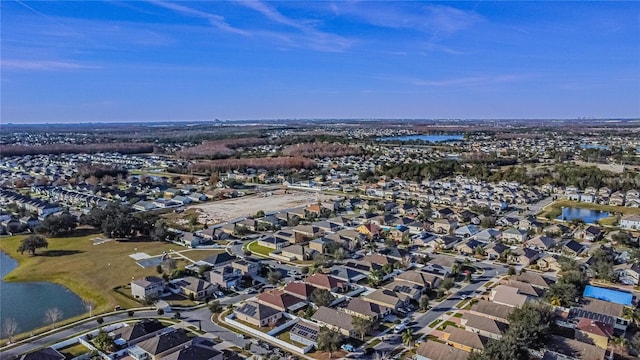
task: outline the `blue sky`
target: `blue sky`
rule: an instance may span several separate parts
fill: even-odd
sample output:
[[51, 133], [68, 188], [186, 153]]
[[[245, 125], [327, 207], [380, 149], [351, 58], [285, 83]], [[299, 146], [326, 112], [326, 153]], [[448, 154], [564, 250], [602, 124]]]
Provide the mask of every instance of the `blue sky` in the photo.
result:
[[1, 24], [1, 123], [22, 123], [120, 121], [157, 121], [231, 119], [325, 118], [523, 118], [640, 117], [640, 2], [452, 2], [328, 1], [301, 2], [217, 1], [88, 1], [36, 2], [4, 0], [0, 2]]

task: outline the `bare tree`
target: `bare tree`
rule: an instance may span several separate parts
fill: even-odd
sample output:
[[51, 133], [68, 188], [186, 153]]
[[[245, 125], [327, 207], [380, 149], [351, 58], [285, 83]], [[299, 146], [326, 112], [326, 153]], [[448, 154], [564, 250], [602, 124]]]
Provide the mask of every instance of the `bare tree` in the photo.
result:
[[390, 359], [390, 358], [387, 353], [388, 352], [382, 351], [380, 352], [375, 352], [373, 356], [373, 360], [386, 360]]
[[12, 339], [12, 336], [16, 334], [18, 330], [18, 324], [16, 320], [12, 318], [7, 318], [3, 321], [2, 326], [2, 334], [8, 338], [8, 342], [11, 343]]
[[50, 324], [52, 324], [53, 328], [55, 328], [57, 324], [57, 322], [61, 319], [62, 315], [62, 311], [55, 307], [53, 308], [49, 308], [45, 313], [45, 323]]

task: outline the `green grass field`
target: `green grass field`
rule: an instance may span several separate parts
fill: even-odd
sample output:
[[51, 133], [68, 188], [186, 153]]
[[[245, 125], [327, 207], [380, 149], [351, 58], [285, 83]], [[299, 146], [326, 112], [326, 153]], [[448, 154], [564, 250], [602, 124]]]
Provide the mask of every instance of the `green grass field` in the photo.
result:
[[[155, 256], [171, 250], [178, 251], [185, 249], [177, 245], [163, 242], [143, 241], [111, 241], [95, 246], [91, 239], [100, 235], [95, 234], [79, 237], [47, 238], [49, 245], [47, 249], [38, 249], [35, 256], [20, 253], [16, 251], [24, 235], [0, 238], [0, 249], [19, 262], [19, 266], [5, 277], [5, 281], [44, 281], [56, 283], [65, 286], [87, 301], [95, 305], [94, 313], [113, 310], [114, 306], [119, 305], [124, 308], [138, 307], [140, 304], [113, 291], [114, 287], [128, 284], [133, 279], [151, 275], [157, 275], [155, 267], [142, 268], [128, 255], [140, 252]], [[192, 252], [198, 260], [224, 250], [192, 250], [184, 253], [188, 257]]]
[[273, 252], [274, 250], [270, 248], [263, 246], [259, 245], [256, 240], [252, 242], [247, 245], [247, 249], [251, 251], [253, 253], [267, 257], [269, 257], [269, 253]]

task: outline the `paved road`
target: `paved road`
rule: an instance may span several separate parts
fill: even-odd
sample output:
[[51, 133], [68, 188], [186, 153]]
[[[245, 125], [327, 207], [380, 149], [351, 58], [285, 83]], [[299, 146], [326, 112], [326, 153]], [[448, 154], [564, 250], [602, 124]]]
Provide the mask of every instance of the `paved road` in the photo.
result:
[[[474, 296], [474, 292], [481, 287], [487, 282], [493, 279], [497, 276], [503, 275], [507, 273], [507, 267], [501, 265], [497, 265], [490, 263], [481, 262], [473, 264], [485, 271], [480, 275], [474, 276], [471, 283], [465, 286], [431, 309], [410, 323], [410, 326], [415, 333], [419, 332], [423, 332], [428, 325], [441, 316], [454, 309], [456, 304], [461, 301], [463, 296]], [[388, 334], [385, 339], [374, 347], [376, 352], [389, 353], [402, 345], [401, 334]]]

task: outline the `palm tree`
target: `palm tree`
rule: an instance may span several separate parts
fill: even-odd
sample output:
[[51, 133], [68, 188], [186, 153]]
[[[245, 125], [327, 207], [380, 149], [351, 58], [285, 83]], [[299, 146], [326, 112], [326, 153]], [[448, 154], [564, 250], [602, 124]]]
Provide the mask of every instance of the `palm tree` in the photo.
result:
[[410, 346], [413, 342], [413, 338], [414, 334], [412, 329], [406, 329], [402, 334], [402, 341], [406, 346]]
[[377, 245], [375, 241], [373, 240], [371, 240], [367, 242], [364, 247], [365, 249], [371, 251], [371, 252], [375, 252], [377, 249]]
[[380, 269], [374, 269], [370, 271], [368, 278], [369, 284], [375, 287], [377, 287], [381, 282], [384, 276], [384, 272]]

